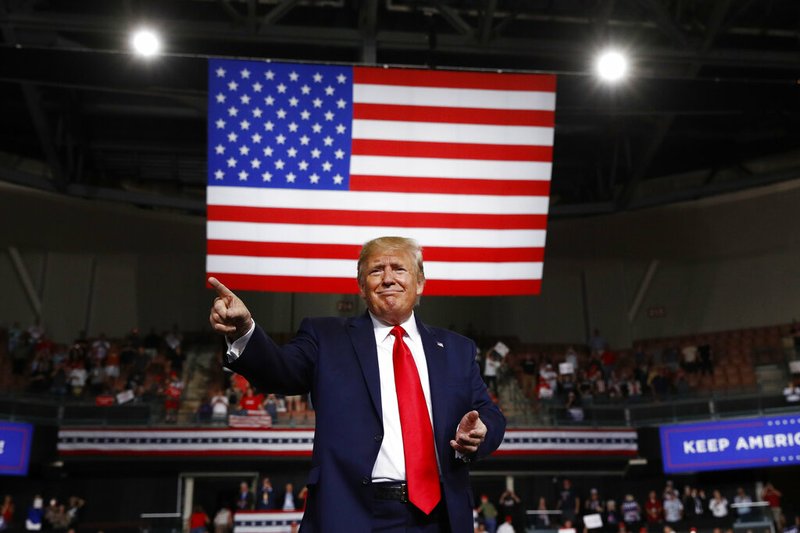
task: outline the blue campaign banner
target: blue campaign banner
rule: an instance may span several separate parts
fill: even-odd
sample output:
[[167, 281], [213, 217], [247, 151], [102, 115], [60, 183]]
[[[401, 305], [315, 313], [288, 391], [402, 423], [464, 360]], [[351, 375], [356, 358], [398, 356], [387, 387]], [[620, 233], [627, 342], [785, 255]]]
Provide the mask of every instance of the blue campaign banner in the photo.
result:
[[33, 432], [33, 426], [25, 423], [4, 422], [0, 422], [0, 475], [6, 475], [23, 476], [27, 475], [31, 444]]
[[676, 473], [778, 466], [800, 465], [800, 413], [777, 416], [701, 423], [665, 425], [660, 427], [663, 468], [665, 473]]

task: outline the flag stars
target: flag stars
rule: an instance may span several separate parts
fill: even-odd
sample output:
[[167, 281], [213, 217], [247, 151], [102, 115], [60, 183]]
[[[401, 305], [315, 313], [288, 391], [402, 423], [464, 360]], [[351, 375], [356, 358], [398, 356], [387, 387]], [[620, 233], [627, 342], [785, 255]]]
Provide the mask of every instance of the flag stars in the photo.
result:
[[310, 116], [310, 112], [306, 110], [302, 110], [300, 114], [302, 120], [309, 120]]
[[265, 97], [264, 102], [265, 100], [265, 105], [270, 106], [274, 105], [274, 97], [270, 96]]
[[244, 105], [249, 105], [251, 98], [249, 95], [242, 95], [240, 98], [241, 103]]
[[332, 167], [332, 164], [330, 163], [331, 162], [325, 161], [322, 165], [323, 170], [327, 172], [331, 171]]
[[266, 131], [273, 131], [274, 129], [274, 123], [270, 122], [272, 121], [267, 121], [264, 125]]
[[337, 134], [344, 134], [346, 131], [346, 127], [342, 124], [341, 123], [336, 126], [336, 130]]
[[265, 172], [262, 174], [262, 178], [264, 182], [270, 182], [272, 178], [272, 174], [269, 172]]
[[252, 85], [252, 87], [254, 92], [261, 92], [263, 85], [259, 82], [257, 82]]
[[238, 88], [238, 83], [235, 81], [231, 81], [227, 84], [230, 91], [236, 91]]
[[322, 127], [319, 123], [316, 123], [312, 125], [312, 129], [313, 133], [321, 133]]
[[297, 107], [298, 105], [299, 100], [295, 97], [291, 97], [289, 100], [289, 103], [291, 107]]
[[215, 72], [217, 77], [222, 78], [224, 78], [226, 74], [226, 70], [224, 68], [220, 67], [218, 68], [217, 68]]
[[242, 78], [245, 79], [249, 79], [251, 74], [249, 70], [245, 68], [240, 73]]
[[262, 137], [260, 134], [256, 133], [251, 136], [252, 143], [257, 144], [261, 142]]
[[245, 120], [244, 120], [240, 122], [240, 128], [243, 130], [249, 130], [250, 125], [249, 121]]
[[276, 113], [278, 118], [283, 119], [286, 117], [287, 112], [283, 109], [279, 109]]
[[322, 100], [319, 98], [315, 98], [312, 102], [313, 106], [316, 108], [321, 108], [322, 104]]
[[294, 183], [296, 179], [296, 175], [294, 173], [290, 172], [286, 175], [286, 181], [289, 183]]
[[299, 78], [299, 74], [295, 71], [292, 71], [289, 75], [290, 81], [296, 82]]
[[334, 184], [339, 185], [341, 185], [343, 182], [343, 177], [339, 174], [338, 173], [334, 176], [333, 181], [334, 179]]
[[277, 86], [277, 89], [280, 94], [285, 94], [287, 89], [286, 85], [285, 85], [282, 83]]
[[323, 78], [322, 74], [318, 72], [313, 75], [313, 81], [317, 83], [321, 83]]
[[325, 87], [325, 94], [328, 96], [332, 96], [334, 93], [334, 89], [333, 87], [329, 85], [330, 86]]
[[236, 107], [230, 106], [232, 107], [228, 108], [228, 112], [229, 116], [234, 117], [236, 117], [238, 113], [238, 109]]
[[334, 152], [336, 159], [343, 159], [344, 155], [344, 151], [340, 149], [339, 149]]
[[336, 103], [338, 109], [344, 109], [346, 106], [346, 102], [345, 100], [340, 98]]
[[250, 148], [246, 145], [242, 145], [239, 149], [240, 156], [241, 155], [246, 156], [249, 154]]
[[333, 142], [333, 138], [329, 137], [331, 136], [326, 136], [323, 140], [325, 146], [332, 146]]
[[263, 149], [263, 152], [266, 157], [271, 157], [273, 154], [273, 148], [269, 146], [268, 146]]
[[312, 158], [317, 159], [319, 159], [321, 154], [321, 152], [319, 149], [315, 148], [313, 150], [312, 148], [311, 154]]
[[236, 142], [238, 138], [238, 135], [234, 132], [230, 132], [228, 135], [228, 141], [234, 143], [232, 142]]
[[224, 154], [225, 150], [225, 148], [223, 145], [219, 144], [216, 146], [215, 147], [215, 152], [217, 155], [221, 155]]
[[223, 103], [226, 101], [226, 97], [224, 93], [218, 93], [215, 98], [217, 103]]
[[345, 83], [347, 79], [345, 75], [341, 73], [337, 76], [337, 81], [339, 84], [343, 84]]
[[240, 181], [247, 181], [249, 174], [245, 171], [243, 170], [239, 172], [238, 175]]
[[275, 74], [273, 71], [269, 70], [266, 72], [265, 73], [265, 78], [270, 81], [274, 80]]
[[309, 177], [311, 183], [313, 184], [317, 184], [319, 182], [320, 178], [320, 177], [318, 174], [314, 173]]
[[309, 145], [310, 139], [307, 135], [304, 135], [300, 137], [300, 139], [301, 145], [305, 146]]
[[254, 118], [261, 118], [263, 113], [263, 111], [259, 108], [254, 108], [252, 111]]
[[260, 160], [256, 159], [252, 159], [250, 163], [251, 163], [251, 168], [255, 169], [259, 169], [261, 165], [261, 164]]
[[275, 139], [277, 144], [281, 144], [281, 145], [285, 144], [286, 138], [283, 134], [279, 134]]
[[278, 159], [280, 160], [275, 161], [274, 165], [277, 170], [281, 170], [284, 168], [285, 164], [285, 163], [282, 159]]
[[308, 168], [309, 164], [307, 161], [303, 160], [298, 163], [299, 170], [306, 171]]
[[327, 111], [324, 115], [326, 121], [333, 121], [334, 115], [334, 113], [330, 111]]
[[222, 170], [218, 169], [214, 172], [214, 176], [216, 180], [220, 180], [224, 179], [225, 174]]
[[297, 132], [299, 127], [297, 123], [293, 122], [289, 124], [289, 131], [293, 133]]
[[228, 168], [235, 168], [237, 164], [237, 160], [231, 157], [227, 161]]
[[309, 95], [311, 91], [311, 88], [306, 84], [304, 84], [301, 88], [301, 93], [304, 95]]
[[218, 129], [224, 129], [226, 124], [225, 120], [221, 119], [219, 119], [215, 122], [217, 130]]
[[287, 151], [287, 153], [288, 157], [293, 158], [295, 158], [297, 154], [297, 149], [293, 147], [290, 147]]

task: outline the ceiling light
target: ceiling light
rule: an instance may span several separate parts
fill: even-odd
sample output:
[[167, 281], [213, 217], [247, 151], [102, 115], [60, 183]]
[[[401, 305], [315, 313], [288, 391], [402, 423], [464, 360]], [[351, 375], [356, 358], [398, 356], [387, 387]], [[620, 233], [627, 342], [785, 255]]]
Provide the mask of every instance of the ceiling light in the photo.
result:
[[610, 82], [616, 82], [622, 79], [626, 76], [628, 69], [628, 61], [625, 55], [615, 50], [609, 50], [601, 53], [596, 62], [596, 70], [601, 79]]
[[157, 33], [149, 29], [138, 29], [133, 34], [131, 41], [132, 47], [137, 54], [144, 57], [151, 57], [159, 53], [161, 46], [161, 41]]

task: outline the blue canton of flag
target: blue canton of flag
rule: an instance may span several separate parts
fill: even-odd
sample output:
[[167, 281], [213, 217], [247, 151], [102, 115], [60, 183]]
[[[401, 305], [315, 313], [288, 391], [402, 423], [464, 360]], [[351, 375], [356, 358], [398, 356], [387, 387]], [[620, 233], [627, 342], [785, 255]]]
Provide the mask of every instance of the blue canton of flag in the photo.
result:
[[288, 64], [246, 61], [211, 60], [209, 71], [208, 185], [333, 190], [347, 190], [349, 183], [352, 113], [352, 67]]

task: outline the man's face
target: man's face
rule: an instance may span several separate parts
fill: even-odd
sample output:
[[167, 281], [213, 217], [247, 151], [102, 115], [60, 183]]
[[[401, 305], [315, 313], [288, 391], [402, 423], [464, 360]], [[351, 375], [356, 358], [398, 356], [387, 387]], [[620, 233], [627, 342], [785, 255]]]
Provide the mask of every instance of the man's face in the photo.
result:
[[364, 264], [364, 278], [360, 286], [360, 293], [371, 313], [382, 322], [393, 325], [398, 325], [407, 319], [411, 314], [418, 297], [423, 292], [424, 280], [419, 279], [414, 260], [410, 253], [398, 250], [392, 251], [378, 252], [368, 257]]

